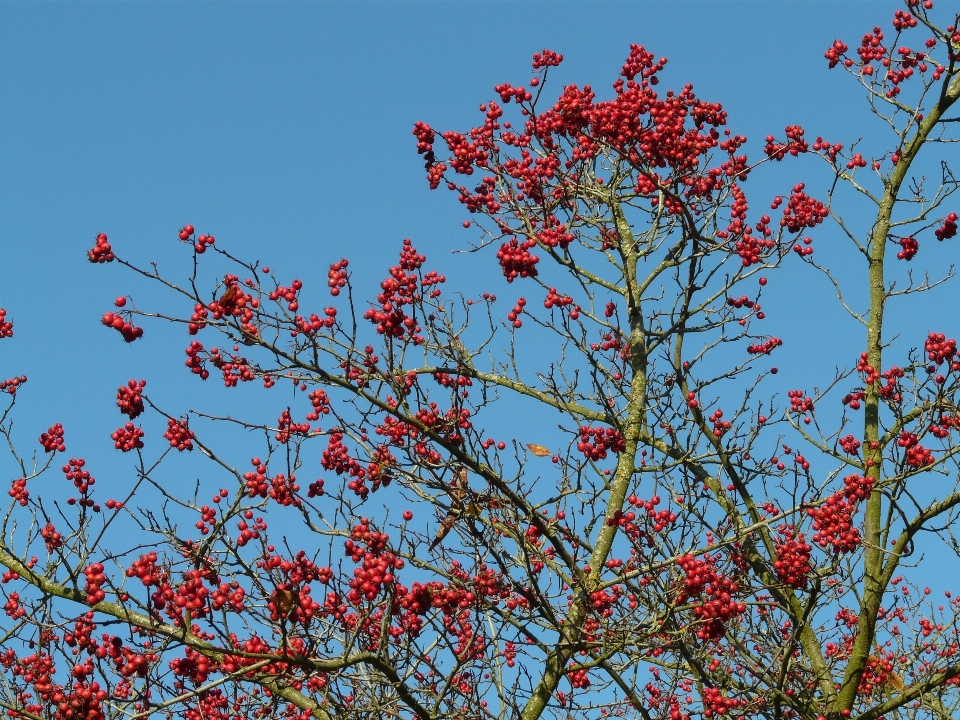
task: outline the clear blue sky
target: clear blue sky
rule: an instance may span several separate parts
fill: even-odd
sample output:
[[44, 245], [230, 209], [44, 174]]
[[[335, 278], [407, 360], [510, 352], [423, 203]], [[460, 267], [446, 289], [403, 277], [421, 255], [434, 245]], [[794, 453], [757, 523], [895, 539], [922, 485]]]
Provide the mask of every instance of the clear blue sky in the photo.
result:
[[[104, 466], [121, 462], [107, 438], [120, 419], [113, 404], [117, 386], [132, 377], [148, 377], [150, 391], [176, 413], [207, 399], [222, 408], [224, 392], [212, 382], [203, 388], [181, 367], [186, 336], [155, 323], [146, 324], [146, 338], [129, 346], [97, 323], [117, 295], [134, 292], [139, 305], [149, 306], [150, 290], [116, 267], [90, 266], [83, 257], [98, 231], [106, 232], [120, 253], [141, 263], [156, 259], [172, 275], [183, 274], [185, 253], [175, 234], [188, 221], [241, 257], [258, 257], [289, 279], [299, 274], [310, 287], [322, 287], [329, 262], [348, 254], [359, 274], [384, 272], [406, 236], [450, 279], [447, 287], [502, 290], [493, 260], [478, 274], [474, 256], [451, 256], [448, 250], [465, 245], [464, 210], [445, 192], [429, 193], [410, 129], [416, 120], [463, 131], [478, 122], [477, 104], [493, 97], [493, 84], [529, 80], [531, 54], [549, 46], [567, 58], [550, 83], [556, 93], [563, 82], [591, 83], [601, 95], [609, 90], [632, 41], [671, 58], [663, 82], [673, 88], [691, 81], [702, 98], [725, 103], [732, 130], [754, 139], [748, 150], [759, 156], [758, 140], [795, 122], [834, 141], [849, 142], [870, 131], [869, 116], [851, 79], [827, 70], [822, 53], [837, 36], [853, 45], [877, 21], [887, 25], [897, 4], [890, 2], [298, 2], [5, 2], [0, 3], [0, 303], [15, 322], [16, 337], [0, 345], [1, 375], [29, 374], [18, 422], [28, 442], [57, 419], [66, 424], [68, 454], [102, 455]], [[815, 379], [828, 382], [834, 363], [850, 364], [864, 342], [855, 327], [834, 320], [829, 287], [799, 263], [790, 261], [771, 297], [771, 330], [788, 341], [781, 363], [814, 382], [801, 365], [823, 360], [823, 343], [837, 342], [839, 349]], [[808, 161], [783, 168], [780, 186], [759, 189], [766, 198], [804, 179], [814, 188], [821, 169]], [[946, 320], [918, 324], [906, 313], [914, 347], [930, 329], [952, 330]], [[837, 230], [823, 229], [816, 242], [825, 252]]]

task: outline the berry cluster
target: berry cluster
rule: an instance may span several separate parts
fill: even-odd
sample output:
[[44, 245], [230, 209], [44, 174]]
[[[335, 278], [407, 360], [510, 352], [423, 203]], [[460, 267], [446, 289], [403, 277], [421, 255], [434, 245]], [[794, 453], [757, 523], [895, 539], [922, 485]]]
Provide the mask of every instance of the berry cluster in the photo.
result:
[[192, 341], [185, 351], [187, 358], [185, 365], [190, 369], [193, 374], [199, 375], [202, 380], [206, 380], [209, 376], [209, 372], [204, 365], [204, 360], [200, 353], [204, 350], [203, 345], [197, 341]]
[[331, 263], [328, 273], [328, 284], [331, 296], [338, 296], [342, 288], [346, 285], [348, 278], [347, 268], [349, 264], [348, 260], [344, 258], [337, 262]]
[[85, 460], [81, 458], [77, 459], [71, 458], [66, 465], [62, 466], [62, 470], [67, 480], [71, 480], [75, 486], [82, 495], [86, 495], [91, 487], [96, 482], [89, 472], [83, 469], [85, 465]]
[[111, 327], [119, 332], [126, 342], [130, 343], [138, 339], [143, 336], [143, 328], [134, 326], [129, 321], [125, 320], [122, 314], [116, 314], [109, 311], [102, 316], [101, 321], [104, 326]]
[[719, 438], [732, 427], [732, 422], [722, 420], [723, 412], [721, 409], [717, 409], [712, 413], [708, 419], [714, 425], [713, 433], [715, 437]]
[[781, 226], [786, 228], [790, 232], [799, 232], [805, 227], [813, 228], [824, 221], [829, 214], [829, 210], [820, 202], [807, 195], [804, 191], [805, 186], [802, 182], [794, 186], [780, 222]]
[[56, 423], [40, 436], [39, 441], [46, 452], [65, 452], [64, 435], [64, 430], [61, 423]]
[[844, 396], [841, 401], [843, 405], [847, 405], [854, 410], [859, 410], [861, 406], [861, 402], [866, 398], [865, 392], [860, 391], [849, 393]]
[[532, 61], [532, 66], [534, 70], [554, 66], [558, 66], [563, 60], [563, 55], [544, 48], [544, 50], [540, 53], [534, 53]]
[[13, 321], [6, 321], [6, 310], [0, 307], [0, 339], [14, 336], [13, 335]]
[[[839, 143], [832, 144], [822, 139], [822, 137], [818, 137], [812, 146], [813, 150], [820, 153], [832, 163], [836, 163], [836, 158], [843, 149], [843, 145]], [[845, 44], [842, 48], [846, 49]]]
[[812, 412], [814, 409], [813, 399], [805, 396], [804, 390], [792, 390], [787, 392], [791, 405], [791, 412], [800, 413]]
[[144, 433], [141, 429], [135, 426], [133, 422], [127, 422], [124, 426], [114, 431], [111, 436], [115, 443], [115, 448], [121, 450], [121, 452], [128, 452], [135, 449], [142, 449], [144, 446], [142, 440]]
[[26, 488], [27, 480], [24, 478], [13, 480], [11, 488], [8, 492], [8, 495], [16, 500], [21, 506], [25, 506], [28, 504], [30, 495]]
[[858, 168], [866, 167], [867, 163], [866, 161], [860, 153], [856, 153], [846, 164], [846, 169], [851, 170]]
[[[210, 360], [213, 365], [222, 372], [224, 387], [236, 387], [239, 382], [251, 382], [256, 378], [245, 357], [234, 354], [225, 355], [215, 347], [210, 350]], [[238, 346], [234, 346], [234, 351], [238, 350]], [[204, 376], [201, 371], [201, 379]]]
[[702, 600], [693, 609], [694, 614], [700, 622], [696, 634], [700, 640], [717, 640], [725, 635], [725, 623], [746, 612], [746, 605], [735, 600], [735, 596], [740, 592], [736, 583], [717, 571], [714, 558], [708, 555], [702, 561], [690, 554], [680, 556], [677, 563], [684, 574], [678, 600], [679, 604]]
[[808, 151], [808, 144], [803, 138], [804, 132], [803, 128], [797, 125], [785, 127], [787, 142], [783, 143], [777, 142], [772, 134], [765, 137], [766, 144], [764, 150], [765, 154], [770, 158], [778, 161], [782, 160], [788, 153], [795, 157]]
[[284, 444], [289, 443], [292, 436], [296, 435], [301, 436], [305, 436], [310, 432], [311, 428], [310, 423], [297, 423], [293, 422], [289, 407], [282, 412], [278, 422], [278, 431], [275, 435], [275, 439], [279, 442]]
[[[840, 63], [842, 56], [849, 48], [846, 44], [839, 40], [835, 40], [830, 48], [825, 52], [824, 57], [828, 60], [829, 68], [831, 69], [835, 67]], [[846, 60], [844, 64], [849, 68], [852, 64], [852, 60]]]
[[5, 392], [11, 395], [15, 395], [19, 386], [27, 382], [27, 375], [22, 375], [0, 381], [0, 392]]
[[863, 374], [866, 384], [870, 385], [880, 379], [881, 375], [874, 366], [868, 364], [868, 353], [862, 352], [858, 360], [857, 367], [857, 371]]
[[859, 529], [853, 526], [853, 517], [859, 502], [870, 497], [875, 480], [872, 476], [862, 477], [855, 474], [844, 477], [844, 489], [829, 496], [823, 504], [816, 508], [811, 508], [806, 511], [813, 520], [813, 528], [817, 531], [812, 540], [822, 547], [832, 546], [834, 553], [841, 554], [852, 552], [860, 544], [861, 538]]
[[901, 432], [896, 445], [905, 449], [905, 463], [911, 467], [918, 468], [933, 464], [935, 460], [930, 450], [919, 444], [919, 438], [913, 433], [905, 430]]
[[935, 230], [935, 236], [940, 241], [954, 237], [957, 233], [957, 226], [958, 214], [951, 212], [945, 219], [943, 225]]
[[858, 455], [861, 445], [860, 441], [856, 440], [853, 435], [848, 435], [840, 439], [839, 444], [844, 453], [851, 455]]
[[52, 553], [63, 545], [62, 537], [53, 524], [48, 522], [41, 530], [40, 533], [48, 552]]
[[596, 461], [606, 459], [608, 451], [615, 453], [622, 453], [626, 447], [626, 440], [618, 430], [610, 427], [604, 428], [599, 427], [579, 426], [579, 441], [576, 448], [589, 460]]
[[772, 337], [762, 343], [750, 345], [747, 349], [747, 353], [754, 355], [768, 355], [776, 348], [782, 345], [784, 343], [780, 338]]
[[193, 447], [192, 439], [195, 437], [194, 433], [189, 429], [187, 420], [176, 420], [169, 417], [167, 423], [168, 426], [163, 435], [169, 442], [171, 446], [179, 451], [192, 451]]
[[106, 263], [111, 262], [116, 258], [107, 239], [107, 234], [101, 233], [96, 236], [95, 246], [87, 253], [89, 261], [93, 263]]
[[550, 309], [556, 306], [561, 308], [573, 303], [573, 298], [558, 293], [556, 287], [551, 287], [545, 300], [544, 301], [544, 307]]
[[813, 254], [814, 250], [811, 246], [812, 238], [804, 236], [802, 245], [798, 243], [793, 246], [792, 250], [801, 257], [805, 257]]
[[782, 540], [776, 544], [777, 558], [773, 564], [773, 568], [781, 582], [797, 590], [806, 587], [810, 572], [813, 568], [810, 562], [810, 553], [813, 548], [807, 542], [802, 533], [797, 533], [793, 526], [782, 526], [778, 530]]
[[947, 339], [944, 334], [931, 332], [925, 341], [924, 348], [929, 360], [937, 365], [942, 364], [946, 362], [951, 363], [951, 370], [960, 369], [960, 367], [954, 367], [955, 359], [958, 355], [957, 346], [957, 342], [954, 338]]
[[518, 298], [518, 299], [516, 304], [507, 315], [507, 319], [512, 323], [515, 328], [519, 328], [522, 327], [522, 321], [518, 317], [523, 313], [523, 309], [526, 304], [525, 298]]
[[[416, 334], [421, 330], [414, 317], [407, 315], [403, 308], [415, 304], [422, 299], [417, 291], [419, 280], [415, 272], [421, 268], [426, 259], [424, 255], [418, 254], [409, 239], [405, 239], [398, 264], [389, 269], [390, 276], [381, 283], [381, 293], [376, 297], [380, 306], [368, 309], [364, 314], [364, 318], [376, 324], [377, 332], [393, 338], [402, 338], [406, 334], [415, 345], [421, 343], [424, 339]], [[428, 281], [430, 285], [442, 282], [446, 279], [434, 273], [428, 273]]]
[[268, 298], [273, 301], [285, 300], [288, 308], [291, 312], [296, 312], [299, 308], [299, 304], [297, 294], [302, 288], [302, 281], [296, 279], [291, 282], [291, 287], [279, 286], [268, 294]]
[[515, 237], [502, 244], [497, 254], [503, 273], [509, 283], [519, 277], [536, 277], [538, 273], [536, 265], [539, 261], [539, 257], [530, 253], [530, 249], [536, 246], [536, 240], [528, 239], [519, 244]]
[[919, 242], [912, 237], [901, 238], [897, 243], [903, 249], [897, 252], [897, 258], [901, 260], [910, 261], [916, 256], [919, 248]]
[[294, 320], [297, 330], [291, 332], [294, 337], [297, 332], [309, 335], [315, 334], [319, 332], [324, 328], [332, 328], [336, 322], [336, 308], [332, 307], [328, 307], [324, 309], [325, 318], [321, 318], [316, 313], [312, 313], [308, 319], [304, 319], [301, 315], [297, 315]]
[[318, 389], [309, 393], [308, 397], [313, 407], [313, 411], [306, 416], [307, 421], [319, 421], [320, 415], [325, 415], [330, 413], [330, 404], [328, 396], [323, 389]]
[[117, 405], [121, 413], [125, 414], [132, 420], [144, 412], [144, 406], [142, 394], [144, 388], [146, 384], [146, 380], [141, 379], [139, 382], [131, 378], [125, 386], [119, 386], [117, 394]]
[[104, 572], [104, 567], [102, 563], [97, 562], [90, 565], [83, 570], [86, 580], [84, 590], [87, 594], [86, 601], [88, 605], [94, 605], [104, 599], [106, 594], [102, 589], [103, 584], [107, 581]]

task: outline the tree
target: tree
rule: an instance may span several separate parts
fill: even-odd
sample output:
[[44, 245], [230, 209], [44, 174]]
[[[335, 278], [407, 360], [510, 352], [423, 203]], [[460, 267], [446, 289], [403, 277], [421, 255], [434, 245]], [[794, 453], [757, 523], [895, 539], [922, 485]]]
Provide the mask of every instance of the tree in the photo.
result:
[[[40, 477], [54, 476], [66, 443], [59, 424], [39, 436], [44, 453], [33, 461], [13, 448], [11, 418], [25, 375], [2, 382], [10, 400], [0, 422], [17, 468], [0, 546], [5, 614], [2, 705], [13, 718], [189, 717], [444, 718], [638, 717], [643, 718], [946, 718], [960, 709], [957, 599], [940, 604], [906, 579], [918, 557], [942, 562], [959, 552], [950, 528], [960, 502], [957, 447], [960, 358], [954, 338], [917, 329], [924, 350], [895, 354], [885, 334], [893, 302], [953, 278], [894, 284], [896, 265], [922, 259], [918, 244], [955, 237], [958, 217], [945, 206], [958, 186], [945, 159], [932, 192], [913, 176], [928, 146], [950, 141], [960, 89], [958, 17], [943, 29], [934, 23], [933, 3], [910, 0], [894, 15], [892, 38], [874, 27], [854, 53], [839, 39], [826, 51], [826, 60], [858, 81], [887, 132], [866, 155], [849, 144], [807, 139], [799, 125], [766, 138], [762, 159], [749, 161], [720, 104], [701, 100], [689, 84], [676, 92], [656, 89], [667, 60], [633, 45], [609, 99], [598, 100], [590, 86], [566, 85], [552, 105], [540, 97], [561, 54], [537, 52], [529, 86], [496, 85], [497, 99], [480, 106], [484, 122], [465, 134], [413, 127], [431, 189], [448, 188], [473, 215], [478, 268], [491, 267], [493, 250], [508, 287], [523, 293], [506, 313], [494, 294], [458, 297], [408, 239], [367, 306], [344, 258], [328, 266], [329, 308], [301, 312], [304, 284], [240, 259], [188, 224], [178, 234], [193, 255], [193, 273], [182, 282], [131, 262], [100, 233], [87, 255], [91, 263], [118, 263], [171, 293], [170, 309], [145, 310], [123, 296], [101, 321], [131, 343], [141, 340], [143, 316], [180, 324], [190, 337], [185, 364], [198, 379], [221, 378], [226, 388], [261, 382], [265, 392], [245, 417], [165, 407], [135, 378], [117, 390], [117, 406], [128, 419], [111, 435], [117, 449], [134, 457], [137, 477], [121, 499], [103, 499], [83, 458], [67, 459], [61, 470], [77, 492], [64, 504], [44, 500]], [[864, 353], [816, 392], [779, 388], [765, 361], [783, 343], [761, 330], [766, 272], [791, 262], [790, 272], [822, 273], [865, 333]], [[818, 158], [829, 189], [817, 200], [801, 182], [779, 195], [756, 191], [771, 214], [751, 212], [745, 188], [749, 178], [800, 154]], [[212, 478], [186, 494], [159, 480], [159, 470], [189, 451], [205, 455]], [[833, 222], [856, 251], [857, 261], [832, 270], [816, 261], [809, 232], [820, 232]], [[522, 413], [530, 437], [497, 438], [503, 412]], [[858, 230], [845, 220], [842, 205], [867, 203], [876, 219]], [[146, 436], [136, 419], [148, 411], [166, 419], [163, 441]], [[223, 440], [229, 427], [262, 437], [256, 447]], [[273, 399], [284, 382], [293, 386], [297, 407]], [[325, 478], [303, 481], [317, 455]], [[0, 310], [0, 338], [14, 329]], [[864, 287], [865, 306], [849, 298]]]

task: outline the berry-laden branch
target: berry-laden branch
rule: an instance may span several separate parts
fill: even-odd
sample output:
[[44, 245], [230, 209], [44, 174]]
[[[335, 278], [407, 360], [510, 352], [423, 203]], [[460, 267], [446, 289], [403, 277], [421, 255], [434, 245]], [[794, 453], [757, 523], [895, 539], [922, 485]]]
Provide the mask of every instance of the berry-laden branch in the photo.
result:
[[[101, 232], [86, 256], [95, 264], [118, 263], [140, 284], [158, 283], [166, 293], [156, 309], [137, 306], [134, 292], [118, 297], [100, 321], [118, 344], [155, 342], [149, 328], [163, 321], [183, 330], [182, 377], [251, 399], [242, 409], [168, 407], [145, 379], [118, 378], [116, 424], [103, 428], [104, 447], [134, 461], [135, 482], [106, 479], [96, 458], [63, 457], [74, 441], [69, 417], [35, 432], [43, 453], [32, 465], [16, 450], [13, 401], [30, 397], [25, 374], [0, 383], [8, 401], [0, 420], [14, 462], [0, 544], [2, 608], [10, 621], [0, 653], [0, 703], [12, 716], [91, 719], [150, 716], [459, 720], [634, 717], [652, 720], [944, 717], [960, 710], [957, 587], [939, 604], [908, 562], [947, 564], [960, 560], [950, 528], [959, 513], [960, 353], [948, 328], [898, 327], [890, 310], [905, 294], [939, 290], [939, 282], [893, 287], [898, 269], [926, 262], [930, 239], [947, 244], [957, 235], [953, 175], [945, 163], [932, 194], [911, 179], [951, 132], [949, 112], [960, 95], [958, 24], [937, 25], [932, 2], [909, 1], [893, 15], [893, 41], [875, 26], [854, 53], [839, 39], [826, 52], [827, 64], [854, 73], [889, 132], [853, 145], [809, 138], [799, 125], [765, 137], [754, 154], [720, 103], [701, 99], [690, 84], [664, 91], [668, 61], [634, 44], [609, 92], [574, 84], [548, 90], [548, 76], [564, 57], [547, 49], [535, 54], [529, 84], [498, 83], [473, 129], [441, 132], [420, 121], [412, 128], [430, 188], [451, 191], [481, 234], [470, 256], [472, 274], [492, 269], [484, 293], [450, 293], [446, 276], [407, 238], [382, 277], [372, 282], [346, 258], [332, 257], [325, 277], [292, 277], [233, 256], [226, 241], [185, 224], [176, 234], [194, 264], [185, 281], [128, 257]], [[769, 296], [780, 276], [813, 269], [824, 271], [857, 328], [866, 327], [865, 349], [841, 368], [778, 369], [773, 358], [793, 351]], [[833, 223], [863, 266], [834, 265], [825, 229]], [[770, 166], [782, 161], [799, 177], [768, 191]], [[799, 176], [810, 155], [826, 163], [825, 181]], [[858, 202], [878, 213], [869, 228], [856, 228]], [[0, 309], [0, 340], [13, 337], [13, 323]], [[900, 333], [915, 350], [883, 339]]]

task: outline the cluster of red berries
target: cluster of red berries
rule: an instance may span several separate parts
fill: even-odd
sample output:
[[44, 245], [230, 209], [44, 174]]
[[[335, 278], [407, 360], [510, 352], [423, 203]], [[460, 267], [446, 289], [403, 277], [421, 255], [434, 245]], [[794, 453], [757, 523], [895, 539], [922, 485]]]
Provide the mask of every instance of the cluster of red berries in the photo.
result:
[[901, 246], [903, 249], [897, 252], [897, 258], [901, 260], [910, 261], [916, 256], [919, 248], [919, 243], [914, 237], [906, 237], [901, 239], [896, 243]]
[[853, 435], [848, 435], [840, 439], [839, 444], [844, 453], [851, 455], [858, 455], [861, 445], [860, 441], [856, 440]]
[[538, 273], [536, 266], [539, 261], [539, 257], [530, 253], [531, 249], [536, 246], [536, 241], [530, 238], [519, 243], [515, 237], [502, 244], [497, 254], [504, 276], [510, 283], [517, 278], [536, 277]]
[[8, 492], [8, 495], [13, 498], [22, 506], [26, 506], [29, 502], [29, 491], [26, 490], [26, 479], [23, 478], [12, 481], [11, 488]]
[[[839, 143], [832, 144], [822, 139], [822, 137], [818, 137], [812, 146], [813, 150], [820, 153], [832, 163], [836, 163], [836, 158], [843, 149], [843, 145]], [[844, 49], [847, 49], [844, 44]]]
[[19, 386], [28, 381], [26, 375], [22, 375], [0, 381], [0, 392], [5, 392], [11, 395], [15, 395]]
[[726, 622], [746, 612], [746, 604], [736, 601], [735, 597], [740, 591], [736, 583], [716, 570], [712, 556], [701, 561], [689, 553], [680, 557], [677, 562], [684, 575], [678, 600], [681, 605], [696, 600], [703, 600], [693, 608], [693, 612], [699, 623], [696, 634], [700, 640], [716, 640], [724, 636]]
[[708, 719], [710, 718], [723, 717], [742, 705], [746, 706], [749, 702], [745, 699], [732, 698], [726, 697], [721, 689], [716, 687], [704, 687], [702, 693], [702, 700], [704, 708], [703, 717]]
[[52, 553], [63, 545], [62, 537], [53, 524], [48, 522], [41, 530], [41, 536], [44, 542], [48, 552]]
[[569, 232], [567, 227], [551, 214], [546, 217], [542, 224], [543, 228], [537, 235], [537, 240], [547, 247], [559, 247], [565, 250], [575, 238], [573, 234]]
[[743, 267], [748, 267], [761, 261], [765, 250], [770, 250], [776, 246], [775, 241], [758, 238], [752, 235], [752, 229], [748, 226], [743, 229], [743, 237], [736, 242], [735, 249], [741, 259]]
[[143, 328], [132, 325], [129, 321], [125, 320], [122, 314], [116, 314], [109, 311], [102, 316], [101, 321], [104, 326], [111, 327], [119, 332], [126, 342], [130, 343], [138, 339], [143, 336]]
[[107, 578], [104, 573], [104, 567], [102, 563], [97, 562], [92, 564], [83, 570], [86, 580], [84, 591], [87, 595], [86, 600], [87, 604], [94, 605], [104, 599], [107, 594], [101, 589]]
[[722, 420], [723, 412], [721, 409], [716, 409], [708, 419], [714, 425], [713, 433], [715, 437], [719, 438], [732, 427], [732, 422]]
[[289, 407], [282, 412], [278, 422], [278, 431], [275, 435], [275, 439], [279, 442], [285, 444], [289, 442], [292, 436], [296, 435], [301, 436], [305, 436], [310, 432], [311, 428], [310, 423], [297, 423], [293, 422]]
[[299, 303], [297, 297], [298, 292], [302, 289], [302, 281], [295, 279], [292, 282], [290, 287], [279, 286], [268, 294], [268, 298], [272, 301], [277, 301], [282, 299], [288, 303], [288, 309], [292, 312], [296, 312], [299, 308]]
[[[494, 91], [499, 94], [502, 102], [507, 103], [513, 99], [519, 104], [525, 102], [529, 102], [532, 98], [531, 93], [521, 86], [515, 88], [508, 83], [494, 85]], [[455, 164], [453, 169], [460, 171]], [[449, 133], [444, 133], [445, 140]], [[450, 147], [451, 151], [455, 151], [454, 147]], [[469, 161], [467, 166], [469, 169]], [[468, 153], [463, 154], [468, 156]]]
[[150, 551], [149, 553], [143, 554], [136, 560], [125, 571], [126, 577], [131, 578], [137, 577], [145, 587], [160, 586], [166, 584], [167, 576], [167, 571], [157, 566], [158, 554], [154, 551]]
[[194, 448], [192, 440], [196, 435], [189, 429], [187, 420], [176, 420], [168, 417], [167, 428], [163, 435], [169, 442], [171, 446], [179, 451], [190, 451]]
[[850, 170], [858, 168], [866, 167], [867, 163], [866, 161], [860, 153], [856, 153], [846, 164], [846, 169]]
[[802, 533], [796, 533], [794, 528], [783, 526], [779, 530], [782, 540], [776, 544], [777, 559], [774, 563], [774, 569], [780, 581], [795, 589], [806, 588], [812, 568], [811, 559], [812, 546], [807, 543]]
[[880, 27], [873, 27], [873, 33], [867, 33], [862, 37], [861, 46], [857, 51], [864, 66], [862, 74], [869, 75], [873, 74], [873, 69], [869, 64], [876, 60], [882, 60], [886, 54], [887, 50], [882, 44], [884, 36]]
[[853, 526], [853, 515], [855, 511], [855, 505], [843, 497], [842, 493], [837, 493], [828, 497], [824, 504], [816, 508], [807, 509], [808, 514], [813, 520], [813, 527], [816, 532], [812, 539], [823, 548], [831, 546], [836, 555], [854, 551], [861, 541], [859, 529]]
[[544, 301], [544, 307], [550, 309], [556, 306], [561, 308], [573, 303], [573, 298], [558, 293], [556, 287], [551, 287], [545, 300]]
[[119, 428], [112, 433], [111, 436], [115, 443], [115, 448], [123, 452], [128, 452], [135, 449], [141, 449], [145, 446], [142, 441], [144, 434], [143, 430], [135, 426], [133, 422], [127, 422], [124, 426]]
[[814, 409], [814, 404], [812, 399], [805, 396], [804, 390], [792, 390], [787, 392], [790, 399], [792, 413], [793, 412], [800, 413], [812, 412]]
[[862, 352], [858, 360], [857, 367], [857, 371], [864, 375], [864, 379], [867, 385], [873, 384], [875, 382], [881, 377], [881, 373], [877, 371], [875, 367], [868, 364], [868, 353]]
[[798, 243], [793, 246], [792, 250], [801, 257], [805, 257], [813, 254], [814, 250], [811, 246], [812, 238], [804, 236], [802, 245]]
[[935, 235], [940, 241], [954, 237], [957, 233], [957, 226], [958, 214], [952, 212], [947, 215], [942, 226], [935, 230]]
[[116, 258], [107, 239], [107, 234], [101, 233], [96, 236], [95, 246], [87, 253], [89, 261], [93, 263], [104, 263], [111, 262]]
[[[842, 56], [849, 48], [846, 44], [839, 40], [835, 40], [831, 46], [823, 55], [828, 60], [830, 70], [835, 67], [840, 63]], [[848, 67], [852, 66], [852, 61], [848, 59], [843, 62]]]
[[187, 358], [185, 365], [190, 368], [192, 373], [200, 376], [201, 380], [206, 380], [209, 376], [209, 372], [204, 365], [204, 360], [200, 354], [204, 349], [202, 344], [197, 341], [192, 341], [185, 351]]
[[865, 400], [865, 393], [861, 391], [858, 391], [846, 394], [841, 401], [843, 405], [847, 405], [854, 410], [859, 410], [861, 406], [861, 401]]
[[507, 315], [507, 319], [512, 323], [515, 328], [519, 328], [522, 327], [522, 321], [518, 318], [523, 312], [526, 302], [525, 298], [518, 298], [518, 299], [516, 304]]
[[[236, 387], [239, 382], [250, 382], [256, 379], [254, 374], [245, 358], [235, 354], [231, 354], [225, 357], [217, 347], [210, 349], [210, 362], [221, 371], [225, 387]], [[234, 346], [234, 353], [238, 350], [238, 346]]]
[[65, 452], [64, 435], [64, 430], [61, 423], [56, 423], [40, 436], [39, 441], [46, 452]]
[[787, 142], [783, 143], [777, 142], [772, 134], [765, 137], [766, 144], [764, 150], [765, 154], [770, 158], [778, 161], [782, 160], [788, 153], [795, 157], [808, 151], [808, 143], [803, 139], [804, 131], [802, 127], [798, 125], [792, 125], [785, 128]]
[[330, 413], [330, 404], [329, 399], [326, 393], [323, 389], [318, 389], [309, 393], [308, 397], [313, 407], [313, 411], [305, 417], [310, 421], [319, 421], [320, 415], [325, 415]]
[[609, 427], [605, 428], [598, 427], [580, 426], [579, 431], [579, 441], [576, 448], [588, 459], [594, 461], [606, 459], [608, 451], [619, 454], [626, 449], [626, 441], [622, 434], [614, 428]]
[[898, 438], [897, 445], [905, 449], [905, 461], [907, 465], [917, 468], [924, 467], [934, 463], [934, 458], [930, 450], [920, 445], [917, 435], [908, 431], [903, 430]]
[[6, 321], [6, 310], [0, 307], [0, 339], [13, 336], [13, 321]]
[[243, 513], [246, 519], [239, 521], [237, 526], [240, 533], [236, 539], [236, 544], [240, 547], [244, 546], [252, 540], [259, 539], [262, 533], [266, 531], [267, 525], [262, 517], [258, 517], [254, 520], [252, 528], [247, 521], [253, 519], [253, 514], [252, 510], [248, 510]]
[[18, 592], [11, 592], [3, 607], [4, 611], [11, 620], [16, 621], [27, 614], [27, 608], [20, 604], [20, 598]]
[[756, 355], [768, 355], [776, 348], [784, 344], [780, 338], [772, 337], [762, 343], [756, 344], [748, 346], [747, 351], [749, 354]]
[[956, 367], [953, 366], [958, 353], [957, 348], [957, 342], [954, 338], [947, 339], [944, 334], [931, 332], [925, 341], [924, 348], [929, 360], [939, 365], [946, 362], [951, 363], [951, 370], [960, 369], [960, 366]]
[[357, 460], [350, 456], [349, 451], [343, 441], [343, 432], [332, 432], [329, 438], [327, 447], [321, 455], [321, 465], [328, 470], [333, 470], [337, 475], [346, 474], [352, 479], [348, 482], [348, 488], [359, 496], [364, 498], [369, 492], [369, 488], [365, 485], [365, 481], [367, 472]]
[[208, 310], [203, 304], [197, 303], [194, 308], [194, 311], [188, 324], [188, 335], [196, 335], [199, 331], [207, 326], [206, 320], [208, 316]]
[[798, 232], [805, 227], [813, 228], [824, 221], [829, 214], [829, 210], [820, 202], [809, 196], [804, 191], [805, 186], [802, 182], [794, 186], [780, 222], [781, 226], [786, 228], [790, 232]]
[[311, 314], [308, 319], [304, 319], [300, 314], [296, 316], [294, 322], [298, 329], [290, 332], [293, 337], [298, 333], [309, 335], [315, 334], [326, 328], [332, 328], [336, 322], [336, 308], [332, 307], [328, 307], [323, 311], [326, 317], [322, 318], [315, 313]]
[[71, 480], [75, 486], [82, 495], [86, 495], [91, 487], [95, 484], [95, 480], [88, 471], [83, 469], [85, 465], [85, 460], [81, 458], [71, 458], [66, 465], [61, 468], [67, 480]]
[[879, 396], [890, 400], [894, 402], [900, 402], [903, 396], [898, 392], [899, 384], [899, 380], [905, 376], [905, 372], [897, 366], [893, 366], [880, 375], [887, 382], [878, 389]]
[[328, 284], [331, 296], [338, 296], [342, 288], [346, 285], [348, 277], [347, 268], [349, 264], [348, 260], [344, 258], [337, 262], [331, 263], [328, 273]]
[[139, 382], [131, 378], [125, 386], [119, 386], [117, 394], [117, 405], [121, 413], [125, 414], [132, 420], [144, 412], [144, 405], [142, 393], [147, 381], [142, 379]]

